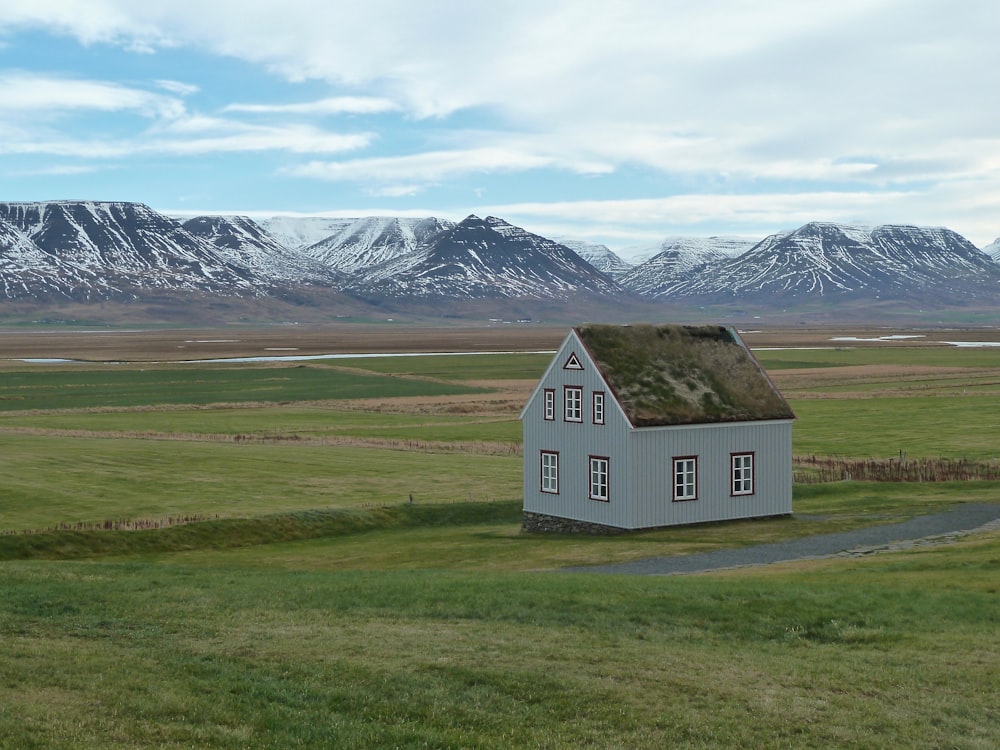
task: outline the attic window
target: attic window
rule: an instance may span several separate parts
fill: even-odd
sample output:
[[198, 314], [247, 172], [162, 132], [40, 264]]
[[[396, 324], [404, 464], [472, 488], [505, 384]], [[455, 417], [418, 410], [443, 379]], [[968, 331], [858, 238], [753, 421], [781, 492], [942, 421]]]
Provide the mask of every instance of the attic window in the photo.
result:
[[584, 369], [578, 357], [574, 351], [570, 356], [566, 362], [563, 366], [563, 369], [568, 370], [582, 370]]

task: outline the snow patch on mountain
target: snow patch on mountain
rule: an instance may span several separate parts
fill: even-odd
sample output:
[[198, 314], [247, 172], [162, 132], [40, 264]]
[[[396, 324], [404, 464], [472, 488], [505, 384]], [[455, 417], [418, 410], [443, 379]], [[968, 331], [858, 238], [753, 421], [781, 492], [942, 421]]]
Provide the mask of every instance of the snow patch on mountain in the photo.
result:
[[581, 292], [604, 294], [620, 293], [621, 289], [611, 278], [597, 270], [564, 245], [530, 233], [495, 217], [480, 218], [473, 215], [451, 228], [442, 232], [411, 253], [391, 259], [360, 273], [348, 287], [361, 294], [386, 296], [451, 297], [471, 299], [525, 298], [560, 299]]
[[432, 217], [417, 219], [390, 217], [368, 217], [354, 220], [334, 233], [303, 248], [303, 252], [331, 267], [346, 274], [356, 273], [409, 253], [447, 229], [454, 227], [453, 223]]
[[0, 219], [14, 227], [61, 267], [70, 276], [74, 270], [87, 276], [68, 293], [75, 298], [112, 297], [135, 298], [140, 290], [176, 290], [209, 292], [221, 294], [257, 294], [263, 281], [251, 269], [219, 252], [213, 244], [188, 232], [180, 223], [138, 203], [79, 201], [53, 201], [34, 203], [0, 203]]
[[932, 293], [939, 300], [963, 300], [980, 295], [995, 293], [1000, 271], [984, 254], [959, 235], [949, 229], [906, 226], [884, 226], [867, 229], [822, 222], [811, 222], [791, 232], [767, 237], [741, 256], [712, 264], [692, 279], [671, 289], [672, 294], [685, 297], [709, 297], [717, 300], [754, 299], [785, 300], [804, 297], [851, 296], [878, 299], [911, 299]]
[[1000, 263], [1000, 236], [991, 243], [983, 248], [982, 249], [983, 252], [994, 260]]
[[658, 248], [658, 252], [646, 261], [630, 270], [619, 279], [623, 286], [642, 295], [657, 297], [670, 295], [676, 287], [691, 282], [702, 271], [713, 264], [719, 263], [743, 252], [752, 247], [752, 243], [742, 239], [713, 237], [703, 238], [667, 238]]
[[605, 245], [576, 240], [557, 238], [557, 241], [575, 252], [582, 258], [600, 271], [616, 279], [631, 270], [632, 265], [615, 253]]
[[202, 216], [184, 221], [183, 228], [195, 236], [206, 239], [216, 247], [221, 255], [233, 263], [248, 268], [257, 276], [278, 283], [319, 283], [330, 284], [339, 283], [342, 276], [303, 251], [286, 247], [248, 217], [232, 216]]
[[256, 220], [257, 224], [279, 243], [287, 248], [294, 249], [304, 248], [339, 232], [357, 220], [353, 218], [301, 217], [275, 216], [269, 218]]

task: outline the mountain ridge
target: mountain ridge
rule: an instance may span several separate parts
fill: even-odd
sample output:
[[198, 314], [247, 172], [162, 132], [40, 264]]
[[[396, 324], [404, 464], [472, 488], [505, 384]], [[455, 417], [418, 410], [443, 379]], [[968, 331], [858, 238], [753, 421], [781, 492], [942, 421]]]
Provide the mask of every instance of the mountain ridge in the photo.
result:
[[667, 238], [649, 260], [631, 267], [606, 247], [572, 240], [556, 242], [495, 217], [470, 215], [458, 223], [436, 218], [367, 217], [344, 219], [278, 217], [257, 221], [244, 216], [200, 216], [181, 220], [165, 216], [138, 202], [66, 201], [0, 203], [0, 299], [45, 304], [156, 300], [166, 310], [172, 298], [195, 295], [210, 305], [213, 298], [229, 298], [232, 309], [250, 307], [235, 300], [276, 299], [313, 310], [420, 311], [420, 315], [451, 315], [464, 311], [509, 309], [530, 318], [530, 309], [615, 311], [655, 318], [657, 311], [712, 308], [724, 315], [751, 308], [765, 312], [819, 305], [892, 305], [922, 309], [1000, 307], [1000, 263], [950, 229], [904, 225], [861, 227], [814, 221], [754, 243], [730, 238]]

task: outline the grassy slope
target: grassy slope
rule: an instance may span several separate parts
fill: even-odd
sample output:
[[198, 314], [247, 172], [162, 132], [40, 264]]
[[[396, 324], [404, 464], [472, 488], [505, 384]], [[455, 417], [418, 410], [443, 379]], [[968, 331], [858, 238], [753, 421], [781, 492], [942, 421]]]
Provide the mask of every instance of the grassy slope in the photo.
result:
[[154, 563], [5, 563], [0, 628], [6, 646], [0, 667], [0, 735], [13, 747], [493, 747], [947, 747], [992, 748], [1000, 738], [997, 722], [996, 534], [947, 548], [882, 558], [669, 579], [466, 571], [306, 570], [228, 565], [165, 565]]

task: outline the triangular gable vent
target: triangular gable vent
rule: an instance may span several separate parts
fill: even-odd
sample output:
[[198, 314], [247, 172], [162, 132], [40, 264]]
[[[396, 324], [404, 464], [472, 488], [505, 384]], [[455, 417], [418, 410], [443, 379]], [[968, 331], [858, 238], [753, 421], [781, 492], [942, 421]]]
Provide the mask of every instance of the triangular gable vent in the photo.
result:
[[583, 370], [584, 368], [575, 352], [570, 355], [570, 356], [566, 362], [563, 366], [563, 369], [570, 370]]

